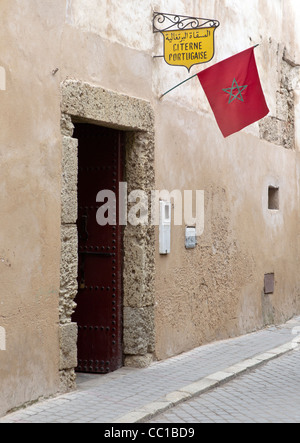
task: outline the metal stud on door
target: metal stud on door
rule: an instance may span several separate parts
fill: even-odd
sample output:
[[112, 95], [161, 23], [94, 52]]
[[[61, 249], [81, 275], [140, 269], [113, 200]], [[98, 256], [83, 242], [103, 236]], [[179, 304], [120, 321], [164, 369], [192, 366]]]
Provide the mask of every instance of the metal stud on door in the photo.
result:
[[[104, 190], [113, 191], [118, 202], [118, 195], [119, 183], [122, 179], [123, 167], [123, 160], [122, 132], [86, 124], [78, 124], [75, 128], [74, 136], [79, 142], [78, 208], [78, 236], [79, 242], [78, 293], [75, 301], [77, 306], [72, 320], [78, 324], [78, 372], [105, 373], [114, 371], [122, 366], [122, 228], [117, 224], [100, 226], [97, 220], [97, 212], [102, 204], [97, 202], [96, 198], [99, 192]], [[108, 212], [113, 213], [114, 219], [118, 221], [118, 203], [111, 208], [105, 201]]]

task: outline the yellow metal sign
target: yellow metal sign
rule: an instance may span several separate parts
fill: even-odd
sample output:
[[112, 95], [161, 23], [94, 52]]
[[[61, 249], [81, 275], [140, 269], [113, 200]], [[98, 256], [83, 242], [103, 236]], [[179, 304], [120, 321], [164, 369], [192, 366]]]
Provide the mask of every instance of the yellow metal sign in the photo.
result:
[[214, 55], [214, 35], [216, 28], [204, 28], [193, 30], [166, 31], [161, 33], [164, 35], [164, 56], [165, 60], [169, 65], [186, 67], [189, 71], [193, 65], [210, 62]]
[[214, 57], [215, 47], [215, 31], [220, 24], [217, 20], [211, 19], [205, 19], [193, 17], [181, 16], [155, 12], [153, 20], [153, 32], [159, 32], [163, 34], [164, 38], [164, 59], [169, 65], [186, 67], [190, 71], [191, 67], [195, 65], [209, 62]]

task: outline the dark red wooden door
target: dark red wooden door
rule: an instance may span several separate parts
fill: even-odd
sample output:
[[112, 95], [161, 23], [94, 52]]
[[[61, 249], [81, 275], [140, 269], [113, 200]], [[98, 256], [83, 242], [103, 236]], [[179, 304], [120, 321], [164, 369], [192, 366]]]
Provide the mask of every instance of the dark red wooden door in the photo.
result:
[[96, 218], [99, 207], [108, 202], [96, 203], [97, 196], [100, 191], [109, 190], [116, 194], [116, 204], [106, 210], [118, 220], [118, 184], [122, 180], [123, 160], [122, 132], [96, 126], [84, 124], [78, 124], [75, 128], [74, 136], [79, 142], [78, 211], [79, 264], [78, 271], [78, 294], [75, 300], [77, 307], [72, 320], [78, 324], [78, 372], [105, 373], [114, 371], [122, 366], [122, 229], [118, 224], [112, 225], [100, 226]]

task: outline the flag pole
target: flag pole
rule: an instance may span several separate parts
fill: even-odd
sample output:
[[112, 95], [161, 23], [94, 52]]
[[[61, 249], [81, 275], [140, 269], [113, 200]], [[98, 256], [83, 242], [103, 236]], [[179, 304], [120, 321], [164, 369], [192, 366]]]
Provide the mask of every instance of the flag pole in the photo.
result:
[[[192, 76], [178, 84], [160, 96], [159, 99], [160, 100], [166, 95], [178, 87], [197, 76], [199, 74], [196, 74]], [[252, 47], [255, 48], [259, 46], [259, 44], [256, 44], [256, 45]]]
[[166, 92], [159, 97], [159, 101], [160, 100], [166, 95], [170, 92], [172, 91], [183, 84], [197, 76], [199, 74], [196, 74], [183, 81]]

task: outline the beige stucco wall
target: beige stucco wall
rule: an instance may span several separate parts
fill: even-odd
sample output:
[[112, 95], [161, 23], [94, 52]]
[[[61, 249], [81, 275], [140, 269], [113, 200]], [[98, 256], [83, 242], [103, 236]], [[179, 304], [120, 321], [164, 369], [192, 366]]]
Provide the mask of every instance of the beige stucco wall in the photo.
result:
[[[229, 0], [225, 2], [201, 2], [202, 7], [197, 12], [206, 17], [218, 19], [222, 24], [216, 32], [216, 56], [212, 64], [257, 43], [256, 58], [270, 112], [268, 118], [225, 140], [220, 133], [203, 92], [196, 79], [169, 94], [157, 104], [156, 115], [160, 124], [157, 130], [157, 189], [205, 190], [205, 229], [195, 250], [184, 250], [184, 228], [178, 227], [173, 228], [171, 255], [167, 257], [157, 257], [157, 358], [164, 358], [210, 341], [251, 331], [270, 323], [279, 323], [299, 311], [298, 250], [297, 238], [299, 233], [298, 154], [295, 150], [293, 121], [294, 115], [294, 89], [299, 79], [299, 42], [296, 25], [290, 18], [300, 15], [296, 2], [249, 1], [245, 4]], [[153, 75], [154, 90], [158, 95], [187, 77], [182, 68], [171, 68], [157, 59]], [[268, 210], [268, 186], [280, 186], [280, 210], [276, 212]], [[264, 274], [275, 272], [275, 294], [264, 296]], [[186, 1], [180, 13], [188, 15], [192, 4]], [[161, 37], [155, 37], [155, 48], [158, 53], [161, 43]], [[193, 67], [191, 74], [205, 68]], [[171, 1], [165, 11], [172, 11]]]
[[[56, 393], [59, 388], [59, 300], [61, 249], [61, 190], [62, 186], [61, 83], [73, 79], [150, 102], [155, 114], [155, 139], [156, 189], [205, 190], [205, 229], [195, 250], [186, 251], [184, 245], [184, 227], [172, 227], [172, 253], [166, 257], [156, 256], [156, 343], [155, 356], [160, 359], [182, 352], [209, 341], [250, 331], [270, 321], [278, 322], [300, 311], [298, 274], [299, 236], [299, 155], [291, 136], [292, 92], [299, 84], [300, 42], [297, 24], [300, 15], [298, 0], [255, 0], [241, 1], [149, 0], [1, 0], [0, 65], [6, 72], [6, 91], [0, 90], [1, 227], [0, 232], [0, 326], [6, 329], [6, 351], [0, 351], [0, 415], [27, 402]], [[264, 126], [254, 125], [226, 140], [220, 134], [198, 81], [194, 80], [158, 101], [159, 95], [189, 76], [184, 68], [171, 67], [152, 55], [162, 55], [162, 35], [152, 33], [152, 11], [159, 11], [218, 19], [222, 24], [216, 32], [216, 56], [211, 64], [257, 43], [256, 55], [263, 86], [271, 112]], [[269, 185], [280, 186], [280, 211], [275, 214], [267, 210], [267, 189]], [[274, 296], [262, 295], [264, 273], [275, 272], [276, 283]], [[195, 66], [190, 75], [204, 68]]]
[[2, 0], [0, 6], [1, 11], [0, 64], [6, 71], [6, 91], [1, 91], [0, 119], [1, 123], [0, 140], [1, 185], [0, 274], [1, 283], [0, 300], [0, 323], [6, 330], [6, 351], [0, 351], [0, 414], [22, 404], [54, 393], [58, 386], [58, 362], [59, 356], [57, 323], [60, 251], [60, 234], [58, 228], [60, 221], [61, 146], [59, 96], [58, 91], [59, 81], [52, 76], [53, 62], [59, 55], [57, 44], [49, 45], [49, 41], [55, 42], [57, 38], [55, 28], [59, 23], [59, 1], [54, 12], [51, 7], [52, 2], [23, 2]]

